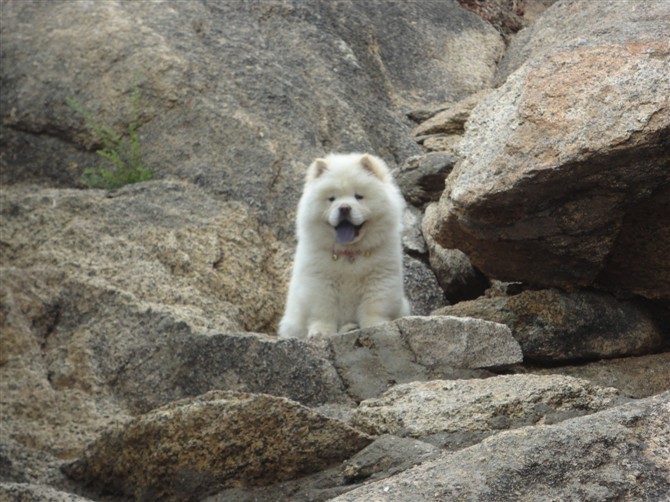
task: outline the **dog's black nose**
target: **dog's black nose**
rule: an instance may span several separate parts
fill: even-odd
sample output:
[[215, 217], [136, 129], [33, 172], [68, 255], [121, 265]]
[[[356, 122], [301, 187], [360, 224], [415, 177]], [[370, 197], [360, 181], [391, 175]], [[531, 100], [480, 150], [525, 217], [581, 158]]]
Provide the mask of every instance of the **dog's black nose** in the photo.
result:
[[344, 204], [340, 206], [339, 209], [340, 214], [344, 216], [349, 214], [351, 211], [351, 206], [348, 205], [348, 204]]

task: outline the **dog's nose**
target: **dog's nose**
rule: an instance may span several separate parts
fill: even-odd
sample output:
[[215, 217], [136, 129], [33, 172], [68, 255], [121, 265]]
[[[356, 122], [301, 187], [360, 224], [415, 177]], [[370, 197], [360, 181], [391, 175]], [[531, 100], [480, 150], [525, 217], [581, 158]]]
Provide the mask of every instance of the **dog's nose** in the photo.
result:
[[342, 204], [339, 208], [339, 210], [340, 214], [344, 216], [349, 214], [351, 211], [351, 206], [347, 204]]

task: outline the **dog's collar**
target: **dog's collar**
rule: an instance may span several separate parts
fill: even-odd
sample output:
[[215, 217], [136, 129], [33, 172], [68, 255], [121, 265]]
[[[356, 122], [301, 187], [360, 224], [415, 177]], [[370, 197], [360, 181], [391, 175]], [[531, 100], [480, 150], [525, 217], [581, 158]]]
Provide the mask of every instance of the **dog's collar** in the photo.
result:
[[342, 256], [346, 257], [352, 263], [358, 256], [370, 257], [373, 251], [367, 250], [353, 250], [355, 249], [350, 250], [344, 249], [346, 250], [337, 251], [333, 250], [332, 256], [332, 260], [336, 261]]

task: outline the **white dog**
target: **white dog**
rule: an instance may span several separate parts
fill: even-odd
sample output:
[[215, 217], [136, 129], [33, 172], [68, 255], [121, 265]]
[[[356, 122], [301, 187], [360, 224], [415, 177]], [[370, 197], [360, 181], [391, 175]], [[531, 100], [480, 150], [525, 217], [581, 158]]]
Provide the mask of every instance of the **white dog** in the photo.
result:
[[410, 307], [403, 290], [401, 231], [404, 201], [385, 163], [377, 157], [366, 154], [332, 154], [324, 159], [318, 159], [308, 168], [304, 190], [297, 211], [297, 246], [284, 317], [280, 322], [279, 335], [284, 338], [320, 337], [375, 325], [409, 314]]

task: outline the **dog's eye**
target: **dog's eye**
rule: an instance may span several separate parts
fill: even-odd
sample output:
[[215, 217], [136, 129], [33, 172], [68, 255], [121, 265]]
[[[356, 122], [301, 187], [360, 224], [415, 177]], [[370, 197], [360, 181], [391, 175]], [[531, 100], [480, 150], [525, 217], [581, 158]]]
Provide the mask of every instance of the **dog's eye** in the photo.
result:
[[362, 200], [364, 197], [364, 196], [359, 194], [355, 194], [355, 198], [358, 200]]
[[335, 201], [335, 197], [331, 196], [332, 197], [328, 197], [328, 201], [330, 202], [334, 202]]

